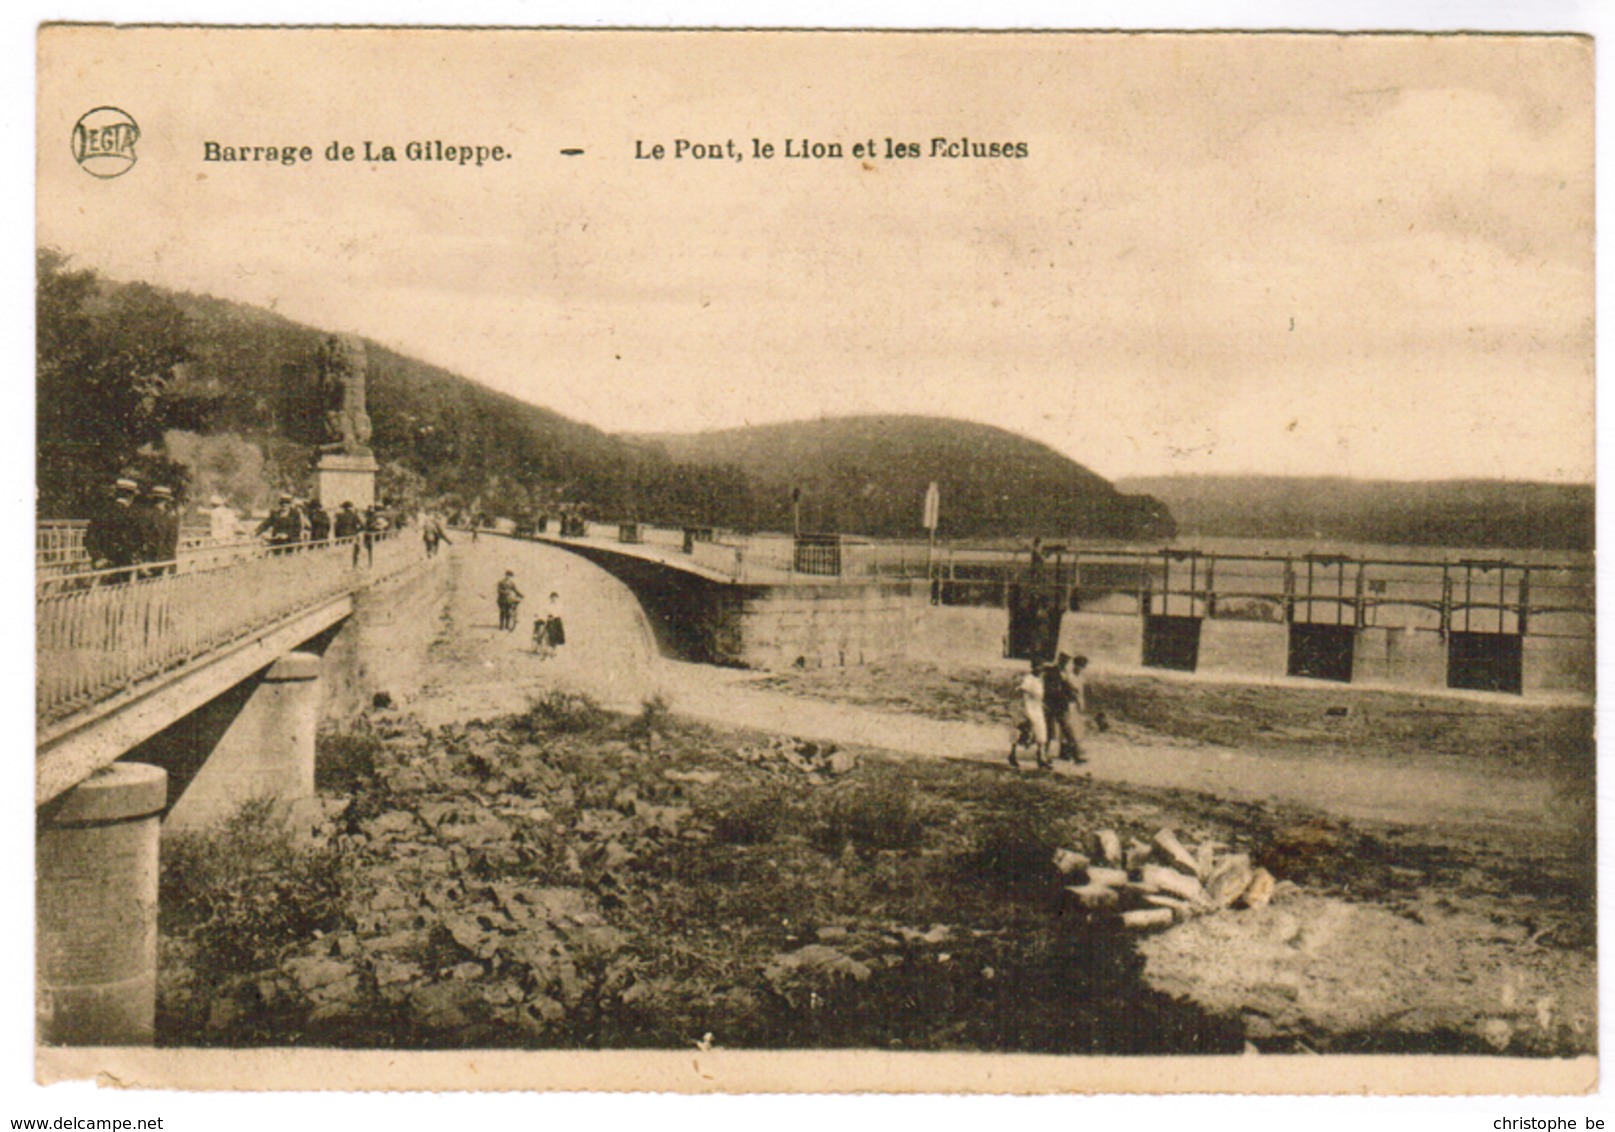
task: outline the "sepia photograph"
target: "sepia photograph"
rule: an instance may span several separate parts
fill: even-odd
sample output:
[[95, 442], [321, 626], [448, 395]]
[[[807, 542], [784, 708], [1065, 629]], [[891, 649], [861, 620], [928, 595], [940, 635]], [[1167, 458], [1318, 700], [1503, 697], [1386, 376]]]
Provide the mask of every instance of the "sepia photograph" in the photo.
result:
[[649, 1089], [669, 1092], [1587, 1094], [1598, 1081], [1593, 40], [1591, 35], [146, 26], [46, 23], [36, 30], [33, 1030], [38, 1079], [181, 1089]]

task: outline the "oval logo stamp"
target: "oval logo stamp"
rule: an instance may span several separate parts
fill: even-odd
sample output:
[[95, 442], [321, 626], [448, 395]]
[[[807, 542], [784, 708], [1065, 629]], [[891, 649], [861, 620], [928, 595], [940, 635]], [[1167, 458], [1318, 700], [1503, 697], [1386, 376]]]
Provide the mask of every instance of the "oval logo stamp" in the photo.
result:
[[72, 135], [72, 149], [75, 160], [87, 173], [105, 179], [116, 177], [128, 171], [137, 162], [136, 144], [140, 136], [140, 129], [131, 115], [116, 107], [102, 106], [85, 113], [74, 125]]

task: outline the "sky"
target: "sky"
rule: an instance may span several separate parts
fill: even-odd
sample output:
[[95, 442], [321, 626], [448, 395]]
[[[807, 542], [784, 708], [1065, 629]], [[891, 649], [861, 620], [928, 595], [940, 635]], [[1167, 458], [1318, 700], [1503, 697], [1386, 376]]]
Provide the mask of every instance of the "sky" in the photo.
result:
[[[1589, 42], [1568, 37], [684, 34], [57, 29], [40, 40], [38, 239], [107, 274], [254, 303], [324, 329], [353, 332], [608, 431], [683, 431], [858, 413], [921, 413], [979, 420], [1037, 438], [1107, 477], [1185, 473], [1593, 480], [1593, 59]], [[126, 109], [141, 125], [137, 164], [114, 180], [86, 176], [67, 144], [76, 118], [103, 103]], [[328, 143], [401, 147], [410, 139], [506, 146], [513, 158], [480, 166], [323, 160]], [[206, 144], [312, 146], [315, 162], [293, 166], [204, 161]], [[756, 159], [751, 139], [840, 142], [841, 160]], [[932, 139], [1025, 142], [1025, 158], [932, 158]], [[737, 145], [745, 160], [635, 159], [679, 140]], [[921, 159], [886, 159], [885, 138], [920, 143]], [[855, 159], [852, 144], [870, 139], [881, 156]]]

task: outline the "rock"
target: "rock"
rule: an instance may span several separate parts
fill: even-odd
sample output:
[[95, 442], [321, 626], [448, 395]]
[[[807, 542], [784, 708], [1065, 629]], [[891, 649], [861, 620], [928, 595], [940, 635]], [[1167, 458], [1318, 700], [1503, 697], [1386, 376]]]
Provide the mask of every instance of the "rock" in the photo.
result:
[[791, 952], [778, 954], [764, 969], [764, 978], [774, 990], [794, 1006], [815, 1006], [820, 996], [847, 982], [864, 982], [870, 977], [872, 969], [837, 949], [823, 944], [811, 944]]
[[851, 773], [859, 767], [859, 758], [856, 753], [845, 751], [836, 751], [825, 762], [823, 768], [830, 775], [839, 777]]
[[646, 831], [657, 835], [676, 836], [684, 820], [691, 813], [688, 806], [663, 806], [640, 803], [638, 809], [638, 815], [644, 823]]
[[358, 995], [360, 987], [359, 975], [351, 963], [333, 958], [310, 956], [286, 961], [281, 967], [297, 986], [300, 992], [316, 1006], [350, 1002]]
[[408, 1004], [411, 1015], [415, 1022], [425, 1028], [435, 1030], [454, 1030], [467, 1027], [480, 1020], [485, 1008], [477, 988], [467, 982], [451, 982], [432, 982], [416, 989], [408, 995]]
[[1198, 875], [1199, 863], [1196, 857], [1185, 848], [1170, 827], [1158, 830], [1152, 839], [1153, 844], [1172, 862], [1188, 873]]
[[1175, 920], [1180, 923], [1189, 919], [1196, 915], [1198, 910], [1195, 905], [1176, 897], [1158, 893], [1145, 895], [1145, 901], [1157, 907], [1166, 908], [1173, 912]]
[[1270, 903], [1275, 892], [1276, 882], [1272, 874], [1264, 868], [1258, 868], [1253, 872], [1245, 889], [1237, 898], [1236, 902], [1247, 908], [1261, 908]]
[[1234, 854], [1219, 863], [1206, 882], [1205, 886], [1208, 899], [1218, 908], [1228, 908], [1246, 892], [1255, 877], [1246, 854]]
[[1481, 1022], [1478, 1029], [1480, 1037], [1499, 1052], [1506, 1050], [1512, 1041], [1513, 1035], [1513, 1030], [1509, 1022], [1501, 1018], [1488, 1018]]
[[1135, 838], [1130, 840], [1125, 856], [1125, 866], [1128, 871], [1134, 871], [1140, 868], [1151, 859], [1154, 852], [1154, 846]]
[[377, 913], [409, 908], [414, 906], [414, 901], [399, 888], [382, 888], [372, 898], [369, 905], [370, 910]]
[[379, 841], [402, 836], [416, 835], [423, 831], [415, 816], [407, 811], [401, 810], [391, 810], [361, 824], [361, 830], [374, 841]]
[[455, 965], [450, 971], [450, 978], [464, 981], [480, 979], [485, 973], [484, 966], [480, 963], [467, 961]]
[[1066, 849], [1057, 849], [1054, 854], [1053, 861], [1056, 869], [1063, 875], [1070, 875], [1088, 868], [1091, 860], [1085, 855]]
[[1087, 879], [1090, 884], [1119, 888], [1128, 883], [1128, 875], [1125, 869], [1108, 867], [1090, 866], [1087, 871]]
[[1169, 926], [1175, 921], [1174, 911], [1169, 908], [1154, 908], [1142, 910], [1136, 910], [1123, 913], [1121, 919], [1123, 926], [1133, 929], [1145, 929], [1155, 927]]
[[816, 934], [819, 942], [827, 944], [841, 943], [847, 940], [850, 934], [848, 929], [843, 926], [831, 925], [818, 928]]
[[1146, 865], [1141, 872], [1141, 878], [1144, 885], [1191, 902], [1199, 902], [1205, 900], [1206, 894], [1197, 877], [1187, 876], [1177, 870], [1163, 866]]
[[400, 953], [417, 953], [424, 949], [428, 940], [424, 932], [411, 930], [394, 932], [364, 940], [364, 948], [368, 954], [394, 956]]
[[525, 1010], [547, 1025], [552, 1025], [563, 1021], [566, 1016], [566, 1009], [559, 1001], [545, 994], [539, 994], [530, 999], [526, 1004]]
[[1068, 886], [1065, 891], [1070, 893], [1081, 907], [1088, 909], [1113, 908], [1119, 905], [1119, 894], [1112, 888], [1103, 884], [1090, 883], [1082, 886]]
[[384, 958], [376, 958], [372, 964], [372, 971], [378, 987], [386, 987], [409, 982], [420, 977], [424, 972], [418, 964]]
[[702, 785], [712, 785], [721, 780], [723, 776], [721, 772], [714, 770], [677, 771], [669, 769], [663, 771], [663, 777], [669, 781]]
[[500, 934], [486, 918], [460, 914], [445, 917], [442, 924], [457, 945], [478, 959], [490, 959], [498, 949], [501, 941]]
[[1113, 830], [1103, 829], [1095, 832], [1094, 839], [1097, 846], [1100, 859], [1113, 866], [1120, 866], [1124, 864], [1125, 860], [1119, 836]]

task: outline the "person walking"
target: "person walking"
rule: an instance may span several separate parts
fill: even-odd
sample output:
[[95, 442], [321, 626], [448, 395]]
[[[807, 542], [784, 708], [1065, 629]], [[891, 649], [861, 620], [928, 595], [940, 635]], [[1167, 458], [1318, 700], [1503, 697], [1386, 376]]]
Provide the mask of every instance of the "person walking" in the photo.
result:
[[1019, 688], [1022, 699], [1022, 710], [1024, 715], [1022, 735], [1010, 749], [1009, 764], [1013, 767], [1019, 767], [1016, 749], [1024, 740], [1033, 747], [1038, 769], [1046, 769], [1049, 765], [1047, 757], [1049, 738], [1045, 702], [1045, 677], [1042, 664], [1036, 660], [1032, 660], [1029, 671], [1020, 679]]
[[566, 638], [560, 594], [552, 591], [549, 596], [545, 626], [545, 639], [549, 655], [555, 655], [566, 642]]
[[361, 540], [365, 554], [367, 568], [373, 566], [374, 546], [385, 534], [390, 526], [389, 520], [379, 505], [373, 504], [366, 508], [363, 518], [363, 532]]
[[516, 626], [518, 607], [524, 596], [515, 582], [513, 571], [507, 570], [495, 589], [499, 615], [499, 628], [503, 631], [513, 631]]
[[106, 584], [119, 584], [131, 580], [133, 566], [138, 558], [141, 521], [135, 502], [139, 488], [137, 482], [128, 478], [120, 478], [115, 481], [113, 497], [94, 515], [86, 529], [84, 544], [92, 569], [114, 571], [103, 576]]
[[352, 539], [352, 565], [357, 568], [360, 552], [360, 537], [363, 527], [363, 520], [350, 501], [342, 501], [332, 520], [332, 532], [336, 540]]
[[148, 496], [138, 504], [135, 513], [138, 523], [138, 545], [136, 561], [144, 565], [138, 574], [142, 577], [155, 577], [175, 572], [180, 529], [180, 517], [176, 508], [172, 489], [165, 485], [152, 486]]
[[433, 557], [437, 554], [439, 543], [453, 544], [448, 537], [439, 518], [435, 512], [427, 512], [421, 517], [422, 535], [427, 557]]
[[256, 527], [255, 535], [268, 534], [273, 553], [280, 554], [290, 553], [302, 539], [304, 530], [302, 513], [294, 505], [293, 497], [288, 493], [282, 493], [278, 496], [276, 508]]
[[1088, 657], [1060, 654], [1057, 665], [1053, 670], [1054, 684], [1058, 689], [1058, 713], [1050, 708], [1051, 735], [1057, 734], [1059, 742], [1059, 758], [1079, 764], [1087, 761], [1081, 746], [1087, 731], [1087, 687], [1085, 673]]
[[315, 543], [324, 543], [331, 537], [333, 522], [332, 516], [324, 508], [320, 502], [316, 500], [310, 504], [307, 514], [310, 540]]

